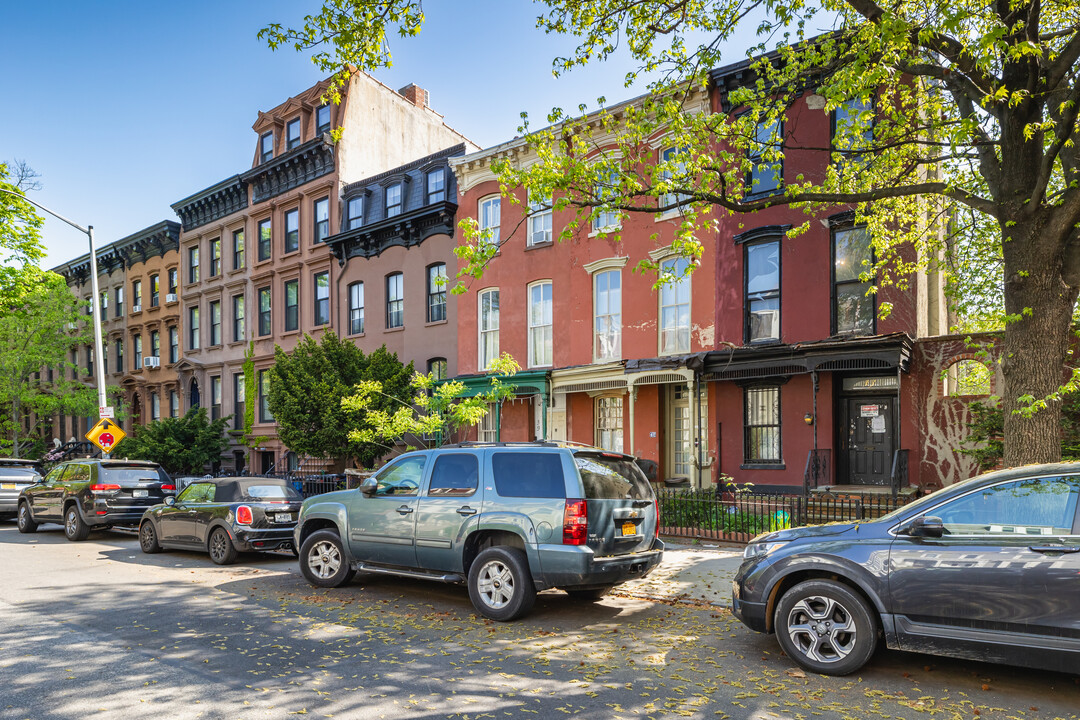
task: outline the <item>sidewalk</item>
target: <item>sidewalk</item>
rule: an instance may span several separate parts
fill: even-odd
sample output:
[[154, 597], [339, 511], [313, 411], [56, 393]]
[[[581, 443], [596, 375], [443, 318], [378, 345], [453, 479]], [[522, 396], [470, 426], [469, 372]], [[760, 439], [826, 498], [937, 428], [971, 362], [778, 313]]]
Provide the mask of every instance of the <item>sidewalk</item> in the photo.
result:
[[617, 587], [615, 593], [656, 601], [678, 601], [727, 607], [731, 605], [731, 582], [742, 560], [743, 546], [721, 545], [706, 542], [691, 544], [683, 540], [679, 541], [664, 539], [666, 546], [663, 561], [647, 578], [626, 583]]

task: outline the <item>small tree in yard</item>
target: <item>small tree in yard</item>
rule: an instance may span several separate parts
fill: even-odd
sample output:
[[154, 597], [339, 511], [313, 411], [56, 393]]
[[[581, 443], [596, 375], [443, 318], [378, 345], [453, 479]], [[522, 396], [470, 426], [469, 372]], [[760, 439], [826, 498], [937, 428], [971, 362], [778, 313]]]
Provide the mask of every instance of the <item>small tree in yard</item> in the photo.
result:
[[[514, 386], [504, 381], [521, 369], [509, 354], [504, 354], [490, 365], [490, 390], [470, 397], [461, 397], [467, 387], [459, 381], [438, 381], [430, 374], [415, 373], [410, 384], [414, 392], [411, 405], [395, 397], [385, 395], [382, 383], [373, 380], [359, 383], [353, 389], [354, 393], [340, 402], [347, 411], [363, 418], [360, 426], [348, 431], [351, 441], [376, 445], [388, 451], [400, 444], [410, 448], [439, 446], [461, 429], [478, 425], [490, 410], [491, 405], [513, 396]], [[379, 401], [393, 401], [396, 407], [377, 407], [387, 403]]]
[[202, 474], [207, 466], [220, 461], [222, 454], [229, 446], [226, 429], [230, 416], [210, 421], [205, 408], [199, 407], [190, 410], [181, 418], [167, 418], [135, 427], [132, 433], [119, 443], [111, 457], [144, 460], [159, 463], [170, 475], [187, 474]]
[[269, 406], [278, 427], [278, 434], [289, 449], [299, 454], [319, 458], [333, 458], [343, 462], [353, 458], [362, 465], [369, 465], [383, 452], [378, 445], [351, 438], [347, 429], [362, 421], [365, 410], [350, 410], [341, 403], [356, 385], [368, 382], [378, 383], [385, 395], [373, 399], [370, 410], [383, 410], [408, 397], [408, 381], [413, 372], [412, 364], [404, 365], [384, 346], [367, 355], [353, 343], [341, 339], [332, 331], [326, 331], [319, 343], [306, 335], [290, 354], [278, 347], [275, 351], [275, 364], [270, 372]]

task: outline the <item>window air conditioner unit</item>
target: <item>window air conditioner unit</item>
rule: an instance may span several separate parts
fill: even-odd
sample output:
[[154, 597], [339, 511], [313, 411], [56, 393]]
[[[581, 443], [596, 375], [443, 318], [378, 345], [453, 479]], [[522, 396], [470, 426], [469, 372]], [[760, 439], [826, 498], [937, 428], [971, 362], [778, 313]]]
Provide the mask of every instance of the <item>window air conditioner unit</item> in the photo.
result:
[[176, 302], [178, 298], [177, 299], [177, 294], [173, 293], [170, 293], [166, 295], [166, 302], [169, 303]]
[[141, 312], [141, 305], [133, 305], [132, 308], [132, 312], [135, 313]]
[[754, 339], [763, 339], [778, 338], [779, 322], [779, 310], [775, 309], [770, 309], [751, 312], [750, 323], [750, 336]]
[[143, 367], [148, 368], [160, 368], [160, 357], [156, 356], [149, 356], [143, 358]]

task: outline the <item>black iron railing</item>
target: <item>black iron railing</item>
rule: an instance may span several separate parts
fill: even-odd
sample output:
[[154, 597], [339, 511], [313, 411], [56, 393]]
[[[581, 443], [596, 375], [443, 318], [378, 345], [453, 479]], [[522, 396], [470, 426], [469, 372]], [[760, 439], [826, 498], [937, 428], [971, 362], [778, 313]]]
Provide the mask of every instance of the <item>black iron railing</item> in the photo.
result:
[[811, 449], [808, 453], [804, 474], [804, 494], [808, 494], [810, 490], [832, 483], [831, 449]]
[[894, 497], [900, 492], [900, 490], [907, 486], [909, 481], [909, 450], [905, 449], [897, 449], [894, 453], [891, 470], [891, 486]]

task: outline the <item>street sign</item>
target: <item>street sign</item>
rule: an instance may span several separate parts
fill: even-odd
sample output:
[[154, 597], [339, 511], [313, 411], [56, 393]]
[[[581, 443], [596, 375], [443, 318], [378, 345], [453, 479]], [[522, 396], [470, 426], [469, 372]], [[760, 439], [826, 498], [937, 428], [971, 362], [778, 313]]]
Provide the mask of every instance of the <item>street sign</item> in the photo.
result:
[[105, 454], [111, 453], [115, 446], [126, 437], [126, 433], [113, 420], [104, 417], [85, 434], [86, 439], [95, 444]]
[[115, 410], [113, 406], [99, 406], [99, 417], [102, 418], [115, 419]]

